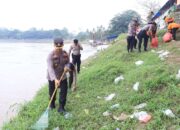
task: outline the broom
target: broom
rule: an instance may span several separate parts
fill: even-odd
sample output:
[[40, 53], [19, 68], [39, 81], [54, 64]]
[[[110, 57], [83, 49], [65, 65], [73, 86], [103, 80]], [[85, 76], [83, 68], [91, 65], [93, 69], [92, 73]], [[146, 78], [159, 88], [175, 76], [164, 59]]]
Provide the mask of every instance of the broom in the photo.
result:
[[[48, 114], [50, 106], [50, 105], [57, 90], [58, 86], [56, 86], [52, 96], [51, 95], [51, 99], [50, 100], [47, 108], [44, 112], [40, 117], [39, 119], [31, 128], [35, 130], [46, 130], [44, 129], [48, 128]], [[61, 74], [60, 83], [63, 77], [66, 72], [65, 69], [62, 75]], [[60, 84], [59, 85], [60, 87]]]

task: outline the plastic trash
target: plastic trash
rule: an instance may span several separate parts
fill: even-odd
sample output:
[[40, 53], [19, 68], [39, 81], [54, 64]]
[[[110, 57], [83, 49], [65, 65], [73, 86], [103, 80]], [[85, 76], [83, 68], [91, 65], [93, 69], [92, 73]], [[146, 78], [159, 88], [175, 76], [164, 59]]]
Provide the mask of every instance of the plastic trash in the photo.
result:
[[150, 121], [152, 117], [151, 115], [147, 115], [140, 117], [139, 120], [141, 123], [146, 123]]
[[139, 82], [137, 82], [133, 85], [133, 89], [136, 91], [138, 91], [139, 87]]
[[176, 79], [180, 79], [180, 68], [177, 75], [176, 74]]
[[148, 114], [146, 113], [148, 112], [142, 111], [141, 112], [137, 112], [133, 113], [132, 117], [133, 116], [132, 118], [137, 118], [138, 119], [143, 116]]
[[106, 101], [110, 101], [111, 100], [115, 97], [115, 93], [113, 93], [111, 94], [106, 97], [105, 98]]
[[142, 103], [134, 107], [134, 109], [141, 109], [147, 106], [147, 104], [146, 103]]
[[130, 117], [132, 118], [136, 118], [137, 119], [142, 123], [146, 123], [153, 117], [147, 113], [148, 112], [142, 111], [140, 112], [136, 112]]
[[159, 58], [162, 60], [165, 60], [163, 59], [169, 56], [167, 55], [171, 52], [167, 51], [165, 51], [159, 54]]
[[66, 114], [64, 116], [65, 119], [69, 119], [72, 118], [72, 114], [68, 112], [66, 112]]
[[116, 128], [116, 130], [120, 130], [120, 128]]
[[152, 37], [151, 46], [153, 48], [157, 48], [158, 46], [158, 40], [157, 36], [153, 38]]
[[108, 111], [107, 111], [103, 113], [103, 116], [110, 116], [112, 114]]
[[119, 104], [115, 104], [113, 105], [109, 108], [114, 109], [119, 108], [120, 105]]
[[116, 78], [115, 77], [114, 83], [116, 84], [120, 83], [118, 82], [125, 79], [124, 78], [122, 75], [120, 76]]
[[162, 112], [169, 117], [174, 118], [175, 116], [171, 110], [170, 109], [166, 109], [166, 110]]
[[128, 117], [129, 119], [129, 116], [123, 113], [121, 113], [121, 115], [117, 117], [118, 116], [113, 116], [113, 120], [114, 119], [118, 121], [125, 121]]
[[172, 39], [172, 34], [169, 32], [168, 32], [164, 34], [163, 39], [164, 42], [170, 42]]
[[144, 62], [140, 60], [135, 62], [136, 66], [139, 66], [143, 64]]

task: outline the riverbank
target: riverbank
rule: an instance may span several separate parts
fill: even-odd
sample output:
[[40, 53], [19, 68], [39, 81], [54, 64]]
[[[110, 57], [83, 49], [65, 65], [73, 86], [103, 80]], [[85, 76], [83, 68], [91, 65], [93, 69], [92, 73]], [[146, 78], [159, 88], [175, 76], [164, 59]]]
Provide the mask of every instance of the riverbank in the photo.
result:
[[[4, 122], [10, 119], [15, 115], [16, 111], [20, 107], [25, 103], [29, 101], [34, 97], [36, 93], [42, 86], [43, 85], [47, 83], [46, 74], [47, 69], [46, 60], [47, 56], [49, 53], [53, 48], [53, 43], [25, 43], [21, 42], [13, 43], [5, 42], [7, 43], [0, 43], [0, 74], [1, 80], [0, 84], [1, 88], [0, 101], [0, 130], [3, 123]], [[93, 55], [97, 52], [97, 49], [87, 44], [83, 44], [84, 50], [80, 53], [82, 53], [82, 55], [81, 59], [84, 60]], [[69, 50], [70, 44], [65, 44], [64, 48], [67, 52]]]
[[[127, 53], [126, 49], [126, 42], [123, 40], [119, 40], [106, 50], [102, 51], [83, 64], [81, 73], [78, 77], [78, 87], [76, 92], [68, 93], [68, 98], [66, 108], [72, 115], [69, 119], [65, 119], [64, 116], [59, 114], [56, 109], [51, 111], [49, 115], [49, 126], [48, 130], [51, 130], [56, 127], [65, 130], [73, 129], [78, 130], [90, 129], [111, 130], [118, 128], [122, 130], [133, 129], [138, 130], [142, 129], [153, 130], [160, 130], [164, 129], [171, 130], [175, 130], [179, 128], [180, 100], [180, 81], [176, 79], [176, 74], [180, 68], [179, 61], [169, 61], [173, 64], [168, 63], [169, 59], [161, 60], [158, 56], [157, 52], [163, 50], [167, 50], [170, 52], [169, 56], [174, 56], [178, 58], [180, 53], [179, 51], [180, 47], [178, 42], [173, 42], [161, 45], [158, 50], [139, 53], [135, 51], [134, 53]], [[4, 125], [3, 130], [24, 130], [29, 129], [32, 124], [34, 124], [46, 108], [48, 103], [48, 87], [44, 86], [37, 94], [35, 98], [22, 107], [17, 117], [13, 119], [10, 123]], [[139, 111], [145, 111], [151, 115], [152, 119], [146, 124], [139, 123], [138, 119], [134, 119], [129, 118], [123, 121], [117, 121], [111, 118], [113, 116], [103, 116], [104, 111], [108, 111], [113, 115], [117, 116], [124, 112], [127, 116], [133, 114], [135, 106], [142, 103], [147, 103], [146, 107], [140, 109]], [[163, 114], [163, 110], [165, 110], [170, 108], [176, 117], [175, 118], [171, 118]], [[114, 83], [114, 79], [121, 75], [125, 78], [117, 84]], [[103, 98], [113, 93], [115, 96], [112, 100], [108, 101]], [[133, 90], [133, 86], [138, 81], [140, 85], [138, 91]], [[145, 63], [137, 67], [134, 63], [139, 60], [141, 60]], [[109, 108], [113, 105], [119, 103], [119, 107], [115, 109]], [[56, 101], [56, 105], [58, 106], [58, 101]]]

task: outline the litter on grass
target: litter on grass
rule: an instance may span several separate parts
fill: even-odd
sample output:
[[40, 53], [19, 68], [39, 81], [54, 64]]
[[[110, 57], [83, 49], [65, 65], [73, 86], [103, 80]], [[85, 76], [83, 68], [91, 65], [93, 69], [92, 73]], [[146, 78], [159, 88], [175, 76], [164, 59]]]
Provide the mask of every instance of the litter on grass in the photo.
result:
[[173, 112], [171, 111], [173, 110], [167, 109], [164, 111], [163, 112], [164, 114], [169, 117], [174, 118], [175, 116]]
[[180, 68], [177, 75], [176, 74], [176, 79], [180, 79]]
[[118, 121], [124, 121], [129, 118], [129, 116], [123, 113], [122, 113], [118, 116], [114, 116], [113, 114], [113, 119], [117, 120]]
[[113, 93], [111, 94], [106, 97], [105, 98], [106, 101], [108, 101], [112, 100], [115, 96], [117, 94]]
[[114, 109], [119, 108], [120, 105], [119, 104], [115, 104], [113, 105], [109, 108]]
[[151, 115], [144, 111], [140, 111], [142, 112], [136, 112], [132, 114], [134, 115], [131, 115], [131, 118], [136, 118], [137, 119], [142, 123], [146, 123], [150, 121], [152, 117]]
[[159, 58], [162, 60], [166, 60], [164, 59], [167, 58], [169, 53], [171, 52], [162, 50], [157, 52], [159, 54]]
[[122, 80], [124, 80], [124, 77], [122, 75], [120, 76], [116, 78], [115, 77], [114, 83], [117, 84]]
[[136, 91], [138, 91], [139, 87], [139, 82], [137, 82], [133, 85], [133, 89]]
[[72, 118], [72, 114], [68, 112], [66, 112], [66, 114], [64, 116], [65, 119], [69, 119]]
[[108, 111], [107, 111], [103, 113], [103, 116], [110, 116], [112, 114]]
[[135, 62], [136, 66], [139, 66], [143, 64], [144, 62], [140, 60]]
[[147, 104], [146, 103], [142, 103], [138, 105], [133, 108], [135, 109], [138, 110], [136, 109], [141, 109], [147, 106]]

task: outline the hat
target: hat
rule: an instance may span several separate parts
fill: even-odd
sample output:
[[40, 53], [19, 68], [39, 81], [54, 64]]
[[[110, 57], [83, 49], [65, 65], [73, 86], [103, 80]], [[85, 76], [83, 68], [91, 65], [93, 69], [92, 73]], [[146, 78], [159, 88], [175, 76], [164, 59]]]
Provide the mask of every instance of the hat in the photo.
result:
[[61, 47], [64, 43], [62, 38], [54, 38], [54, 45], [58, 47]]
[[74, 39], [74, 43], [78, 43], [78, 40], [76, 39]]

